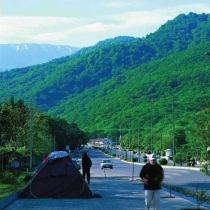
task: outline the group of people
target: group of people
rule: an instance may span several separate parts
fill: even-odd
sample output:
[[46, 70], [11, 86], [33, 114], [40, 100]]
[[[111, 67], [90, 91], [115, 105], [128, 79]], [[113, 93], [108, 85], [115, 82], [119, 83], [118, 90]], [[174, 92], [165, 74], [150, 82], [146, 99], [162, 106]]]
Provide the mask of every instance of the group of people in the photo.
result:
[[[154, 210], [158, 210], [160, 202], [160, 196], [161, 184], [164, 178], [164, 173], [163, 169], [161, 165], [157, 164], [157, 159], [155, 154], [149, 154], [148, 157], [149, 158], [149, 162], [144, 165], [141, 170], [139, 175], [142, 180], [144, 184], [145, 198], [145, 206], [146, 210], [149, 210], [152, 202], [154, 199]], [[92, 162], [87, 153], [85, 152], [84, 152], [82, 160], [82, 166], [83, 178], [87, 177], [88, 184], [90, 184], [90, 167], [92, 166]]]

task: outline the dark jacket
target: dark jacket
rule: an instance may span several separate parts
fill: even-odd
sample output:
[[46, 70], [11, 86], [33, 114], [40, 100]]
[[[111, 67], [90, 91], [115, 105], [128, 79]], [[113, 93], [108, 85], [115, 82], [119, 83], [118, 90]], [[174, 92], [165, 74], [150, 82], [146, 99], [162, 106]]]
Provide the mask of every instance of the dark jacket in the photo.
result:
[[83, 170], [89, 169], [92, 165], [92, 162], [90, 158], [86, 155], [84, 155], [82, 159], [82, 164]]
[[144, 178], [148, 180], [148, 184], [145, 184], [144, 182], [144, 189], [147, 190], [154, 190], [161, 189], [161, 183], [164, 177], [164, 172], [162, 167], [158, 164], [153, 165], [149, 163], [146, 163], [142, 168], [140, 172], [140, 178]]

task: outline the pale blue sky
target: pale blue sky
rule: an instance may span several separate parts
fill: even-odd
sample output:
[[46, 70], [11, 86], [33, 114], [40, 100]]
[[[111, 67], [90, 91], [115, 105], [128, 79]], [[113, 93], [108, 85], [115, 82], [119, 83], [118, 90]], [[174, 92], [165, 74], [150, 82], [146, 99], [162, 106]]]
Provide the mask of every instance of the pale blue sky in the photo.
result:
[[169, 20], [173, 19], [178, 15], [183, 13], [188, 14], [192, 12], [199, 14], [206, 13], [210, 13], [210, 0], [0, 0], [0, 44], [23, 43], [36, 43], [43, 44], [68, 45], [78, 47], [85, 47], [94, 45], [99, 41], [120, 36], [124, 36], [143, 37], [150, 33], [155, 32], [158, 28]]

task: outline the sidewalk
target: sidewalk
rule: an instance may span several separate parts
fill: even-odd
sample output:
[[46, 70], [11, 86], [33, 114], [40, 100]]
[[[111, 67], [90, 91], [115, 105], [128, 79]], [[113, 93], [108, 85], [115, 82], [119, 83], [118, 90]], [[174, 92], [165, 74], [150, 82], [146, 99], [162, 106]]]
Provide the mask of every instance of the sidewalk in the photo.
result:
[[[72, 210], [144, 210], [144, 196], [143, 185], [140, 181], [123, 180], [118, 179], [92, 178], [89, 186], [93, 194], [98, 194], [102, 195], [102, 198], [80, 199], [18, 199], [5, 208], [5, 210], [41, 210], [61, 210], [59, 209], [67, 210], [71, 209]], [[183, 198], [179, 195], [174, 195], [168, 192], [163, 189], [161, 195], [161, 201], [160, 210], [179, 210], [183, 208], [196, 208], [197, 205], [187, 199]], [[207, 210], [210, 209], [210, 204], [206, 204], [203, 208]]]

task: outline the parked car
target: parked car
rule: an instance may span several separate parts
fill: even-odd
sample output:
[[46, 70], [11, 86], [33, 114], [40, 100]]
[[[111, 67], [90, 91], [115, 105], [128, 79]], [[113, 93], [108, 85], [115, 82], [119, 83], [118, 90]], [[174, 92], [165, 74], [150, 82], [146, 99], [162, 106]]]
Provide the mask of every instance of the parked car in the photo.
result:
[[78, 169], [79, 171], [81, 168], [81, 160], [77, 159], [73, 158], [75, 159], [72, 159], [73, 162]]
[[114, 169], [113, 168], [113, 162], [111, 160], [107, 159], [103, 159], [100, 164], [101, 169], [106, 168]]

